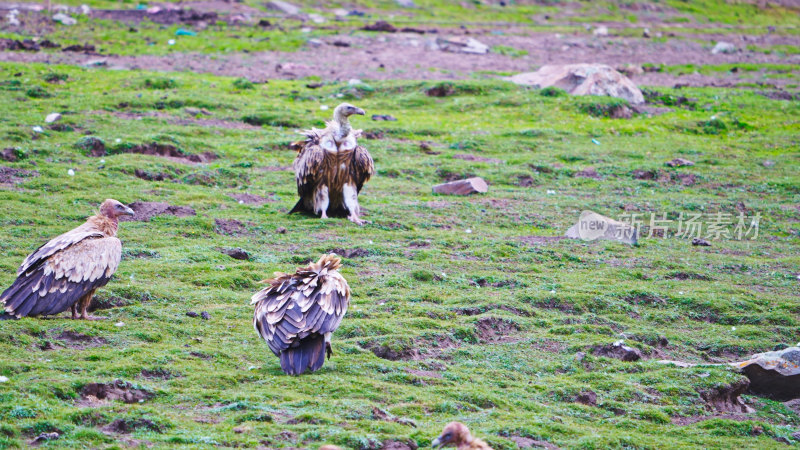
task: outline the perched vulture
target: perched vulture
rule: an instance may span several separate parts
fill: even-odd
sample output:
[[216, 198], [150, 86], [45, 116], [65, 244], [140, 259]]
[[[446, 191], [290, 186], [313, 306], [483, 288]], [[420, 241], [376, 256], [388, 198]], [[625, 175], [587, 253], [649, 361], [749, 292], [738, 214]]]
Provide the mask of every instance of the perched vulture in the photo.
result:
[[299, 375], [308, 370], [315, 371], [323, 367], [326, 352], [329, 359], [332, 353], [331, 335], [338, 327], [349, 305], [350, 291], [347, 281], [338, 272], [342, 260], [332, 254], [321, 256], [319, 261], [297, 270], [295, 274], [275, 273], [275, 278], [266, 281], [270, 286], [253, 295], [250, 303], [255, 305], [253, 325], [256, 331], [267, 343], [272, 352], [279, 357], [282, 370], [289, 375]]
[[451, 446], [455, 447], [459, 450], [492, 450], [490, 446], [482, 440], [473, 437], [467, 427], [463, 424], [459, 422], [450, 422], [443, 430], [440, 436], [435, 439], [432, 443], [432, 447], [437, 448]]
[[17, 271], [17, 279], [0, 297], [0, 304], [3, 308], [0, 319], [14, 319], [27, 316], [56, 315], [71, 308], [73, 319], [77, 319], [80, 307], [80, 319], [101, 319], [86, 315], [94, 291], [108, 283], [117, 268], [121, 258], [121, 241], [116, 237], [119, 215], [133, 215], [134, 211], [114, 199], [107, 199], [101, 205], [98, 214], [87, 219], [84, 224], [49, 241], [27, 257]]
[[373, 160], [367, 150], [356, 142], [362, 130], [352, 130], [348, 117], [354, 114], [365, 115], [364, 110], [343, 102], [335, 108], [332, 121], [328, 122], [326, 128], [321, 130], [312, 128], [303, 132], [306, 137], [305, 141], [294, 143], [292, 147], [299, 151], [293, 165], [300, 199], [290, 212], [307, 212], [326, 218], [332, 216], [346, 217], [356, 224], [363, 225], [364, 221], [359, 218], [360, 212], [358, 195], [364, 184], [375, 173]]

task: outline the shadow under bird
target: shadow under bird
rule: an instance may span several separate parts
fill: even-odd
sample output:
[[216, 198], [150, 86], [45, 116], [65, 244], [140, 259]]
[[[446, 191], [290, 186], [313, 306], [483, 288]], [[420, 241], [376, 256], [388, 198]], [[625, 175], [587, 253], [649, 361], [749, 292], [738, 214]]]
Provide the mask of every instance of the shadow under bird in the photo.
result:
[[107, 199], [101, 204], [98, 214], [88, 218], [84, 224], [49, 241], [28, 256], [17, 270], [17, 277], [13, 284], [0, 295], [0, 320], [15, 319], [27, 316], [54, 315], [72, 309], [72, 319], [103, 319], [87, 315], [87, 309], [96, 290], [107, 284], [117, 269], [121, 258], [122, 242], [116, 237], [118, 226], [118, 217], [122, 215], [133, 215], [134, 211], [117, 200]]
[[291, 144], [299, 152], [293, 164], [300, 199], [290, 212], [305, 212], [318, 215], [322, 218], [333, 217], [346, 217], [355, 224], [363, 225], [364, 221], [360, 217], [360, 207], [358, 201], [358, 196], [363, 186], [375, 172], [373, 160], [368, 151], [356, 142], [361, 135], [361, 130], [353, 130], [349, 121], [350, 115], [365, 115], [364, 110], [347, 103], [342, 103], [335, 108], [332, 121], [326, 122], [326, 128], [321, 130], [313, 128], [303, 132], [307, 139]]
[[434, 440], [431, 445], [433, 448], [450, 447], [455, 447], [459, 450], [492, 450], [490, 446], [482, 440], [473, 437], [466, 425], [459, 422], [452, 422], [446, 425], [439, 437]]
[[275, 278], [266, 281], [270, 286], [253, 295], [250, 303], [255, 305], [253, 324], [256, 331], [266, 342], [274, 354], [279, 357], [282, 370], [287, 374], [298, 375], [308, 371], [312, 372], [320, 369], [324, 364], [326, 352], [329, 359], [332, 354], [331, 339], [332, 334], [338, 327], [347, 310], [350, 300], [350, 289], [347, 282], [338, 271], [341, 266], [341, 260], [333, 254], [321, 256], [318, 261], [298, 270], [293, 274], [275, 272]]

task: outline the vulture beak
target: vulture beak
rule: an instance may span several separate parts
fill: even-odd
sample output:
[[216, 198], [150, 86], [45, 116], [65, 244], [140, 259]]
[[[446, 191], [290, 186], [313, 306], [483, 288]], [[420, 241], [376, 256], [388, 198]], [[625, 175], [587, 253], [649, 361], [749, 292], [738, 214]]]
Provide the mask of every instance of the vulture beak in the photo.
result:
[[125, 206], [125, 211], [124, 209], [123, 214], [133, 216], [135, 215], [135, 212], [129, 207]]
[[433, 448], [438, 448], [442, 446], [442, 444], [439, 437], [438, 437], [432, 441], [431, 446]]
[[360, 108], [356, 108], [354, 114], [363, 115], [365, 115], [365, 111], [364, 110]]

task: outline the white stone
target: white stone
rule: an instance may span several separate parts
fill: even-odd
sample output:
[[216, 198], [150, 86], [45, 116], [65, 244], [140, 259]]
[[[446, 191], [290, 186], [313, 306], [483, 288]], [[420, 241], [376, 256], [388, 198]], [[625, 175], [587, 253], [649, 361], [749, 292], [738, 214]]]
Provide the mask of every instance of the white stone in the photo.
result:
[[357, 85], [362, 83], [363, 82], [359, 79], [350, 79], [348, 82], [349, 85]]
[[312, 22], [319, 24], [325, 23], [326, 19], [322, 16], [318, 14], [313, 13], [308, 15]]
[[572, 239], [581, 239], [585, 241], [592, 241], [600, 239], [607, 240], [613, 240], [633, 245], [637, 245], [639, 231], [637, 228], [627, 224], [588, 210], [584, 210], [581, 214], [578, 222], [567, 230], [565, 236]]
[[47, 115], [45, 119], [46, 124], [47, 123], [53, 123], [61, 119], [61, 117], [62, 117], [60, 113], [52, 113], [48, 115]]
[[73, 169], [69, 169], [67, 173], [68, 173], [69, 176], [75, 176], [75, 171]]
[[736, 47], [734, 44], [722, 41], [719, 41], [712, 50], [712, 54], [720, 54], [718, 53], [728, 54], [736, 52]]
[[80, 9], [81, 14], [85, 15], [89, 15], [91, 13], [91, 9], [88, 5], [84, 4], [82, 4], [79, 9]]
[[329, 108], [329, 106], [327, 105], [320, 105], [320, 110], [328, 110]]
[[605, 26], [599, 26], [593, 30], [593, 35], [596, 36], [607, 36], [609, 35], [609, 31], [607, 27]]
[[516, 84], [543, 88], [553, 86], [564, 89], [572, 95], [605, 95], [624, 99], [633, 104], [639, 104], [644, 103], [644, 97], [640, 90], [631, 80], [609, 66], [602, 64], [570, 64], [566, 65], [545, 65], [535, 72], [517, 74], [509, 79]]
[[40, 126], [36, 126], [32, 127], [32, 130], [37, 133], [42, 133], [44, 131], [42, 127]]
[[119, 322], [115, 323], [115, 326], [118, 327], [124, 327], [125, 325], [125, 323], [123, 322]]
[[301, 9], [297, 6], [287, 2], [279, 0], [273, 0], [266, 4], [267, 8], [280, 11], [286, 14], [291, 15], [298, 15]]
[[168, 45], [173, 46], [171, 45], [175, 45], [176, 41], [173, 39], [171, 39], [167, 41]]
[[487, 54], [489, 50], [489, 46], [473, 38], [459, 36], [447, 38], [443, 37], [437, 38], [436, 43], [443, 51], [476, 54]]
[[0, 376], [0, 383], [4, 383], [9, 381], [9, 378], [4, 376]]
[[53, 21], [61, 23], [63, 25], [69, 26], [77, 24], [77, 20], [63, 13], [57, 13], [52, 17]]

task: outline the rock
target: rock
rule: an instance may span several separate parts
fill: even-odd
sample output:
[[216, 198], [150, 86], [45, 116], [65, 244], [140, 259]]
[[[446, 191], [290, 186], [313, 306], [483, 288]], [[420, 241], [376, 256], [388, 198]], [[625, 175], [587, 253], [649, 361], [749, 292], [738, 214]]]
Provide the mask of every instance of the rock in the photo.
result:
[[638, 229], [626, 223], [621, 222], [588, 210], [584, 210], [581, 214], [577, 223], [568, 229], [564, 236], [573, 239], [581, 239], [587, 241], [591, 241], [600, 239], [607, 240], [614, 240], [632, 245], [636, 245], [638, 241]]
[[592, 353], [596, 355], [619, 359], [623, 361], [636, 361], [642, 358], [642, 353], [637, 349], [624, 345], [622, 341], [618, 341], [608, 345], [595, 347]]
[[371, 117], [373, 121], [396, 121], [398, 120], [394, 117], [390, 115], [372, 115], [372, 117]]
[[625, 65], [617, 66], [616, 70], [628, 77], [633, 77], [637, 75], [640, 75], [644, 73], [644, 69], [641, 65], [633, 64], [623, 64]]
[[53, 123], [59, 121], [62, 117], [60, 113], [52, 113], [48, 115], [47, 115], [45, 119], [46, 124], [47, 123]]
[[322, 16], [318, 14], [314, 13], [312, 13], [308, 15], [308, 16], [311, 21], [318, 24], [326, 23], [326, 19]]
[[12, 9], [5, 17], [8, 23], [8, 25], [13, 26], [20, 26], [21, 24], [17, 17], [19, 14], [19, 10], [17, 9]]
[[709, 242], [704, 239], [700, 238], [693, 238], [692, 241], [692, 245], [695, 246], [712, 246]]
[[762, 162], [762, 166], [766, 168], [772, 167], [775, 166], [776, 163], [774, 161], [770, 160], [766, 160]]
[[322, 40], [318, 39], [309, 39], [307, 42], [307, 44], [313, 47], [319, 47], [325, 44], [324, 43]]
[[443, 37], [436, 38], [436, 43], [440, 49], [450, 52], [476, 54], [487, 54], [490, 48], [485, 44], [473, 38], [458, 36], [449, 38]]
[[61, 23], [63, 25], [69, 26], [77, 24], [77, 20], [63, 13], [57, 13], [52, 17], [53, 21]]
[[384, 32], [388, 32], [392, 33], [397, 32], [397, 28], [385, 21], [376, 21], [374, 24], [364, 26], [361, 30], [367, 31]]
[[601, 179], [601, 177], [594, 167], [588, 167], [575, 173], [572, 177], [581, 178], [586, 178]]
[[210, 314], [206, 311], [202, 311], [200, 315], [201, 319], [205, 320], [209, 320], [210, 318]]
[[712, 54], [717, 54], [721, 53], [726, 54], [735, 53], [737, 49], [735, 45], [731, 43], [720, 41], [715, 46], [712, 50]]
[[279, 0], [272, 0], [266, 4], [267, 8], [270, 9], [280, 11], [288, 15], [297, 15], [301, 12], [299, 7], [287, 2]]
[[197, 313], [193, 311], [187, 311], [186, 314], [189, 317], [195, 318], [199, 316], [198, 313]]
[[607, 27], [605, 26], [597, 26], [593, 31], [593, 35], [601, 37], [609, 35], [609, 31]]
[[9, 378], [4, 376], [0, 376], [0, 383], [5, 383], [9, 381]]
[[221, 248], [219, 251], [224, 254], [229, 256], [232, 258], [239, 260], [250, 260], [250, 255], [246, 251], [240, 248]]
[[287, 229], [284, 227], [278, 227], [276, 230], [277, 233], [280, 234], [285, 234], [287, 233]]
[[689, 160], [682, 158], [676, 158], [672, 160], [665, 163], [667, 166], [672, 167], [676, 167], [693, 166], [696, 164], [695, 163]]
[[651, 36], [651, 34], [649, 28], [644, 28], [642, 34], [643, 37], [646, 38], [650, 38]]
[[437, 185], [433, 187], [433, 192], [437, 194], [450, 195], [468, 195], [476, 193], [486, 193], [488, 190], [488, 185], [481, 177], [474, 177], [473, 178], [463, 179]]
[[597, 402], [597, 397], [596, 393], [590, 390], [579, 393], [575, 398], [575, 402], [583, 404], [589, 406], [596, 406]]
[[740, 397], [747, 389], [749, 384], [748, 380], [744, 379], [727, 385], [718, 386], [705, 390], [699, 390], [700, 396], [712, 410], [725, 412], [748, 413], [755, 411], [743, 403]]
[[413, 0], [396, 0], [396, 3], [400, 6], [404, 8], [414, 8], [417, 6], [416, 5]]
[[35, 439], [31, 440], [31, 445], [36, 446], [40, 445], [42, 443], [47, 441], [51, 441], [59, 439], [60, 434], [56, 432], [47, 432], [39, 434]]
[[644, 97], [640, 90], [631, 80], [607, 65], [599, 64], [571, 64], [569, 65], [545, 65], [535, 72], [522, 73], [513, 76], [510, 80], [517, 84], [543, 88], [553, 86], [563, 89], [573, 95], [605, 95], [624, 99], [633, 104], [644, 104]]
[[107, 64], [107, 60], [103, 59], [92, 59], [94, 60], [89, 60], [86, 62], [82, 64], [80, 64], [80, 66], [86, 68], [99, 67], [106, 66]]
[[758, 395], [781, 401], [785, 401], [800, 398], [800, 347], [794, 346], [782, 350], [757, 354], [747, 361], [731, 364], [736, 368], [742, 371], [750, 380], [749, 391]]
[[0, 159], [10, 162], [16, 162], [19, 158], [19, 150], [15, 148], [11, 147], [10, 148], [6, 148], [0, 151]]

